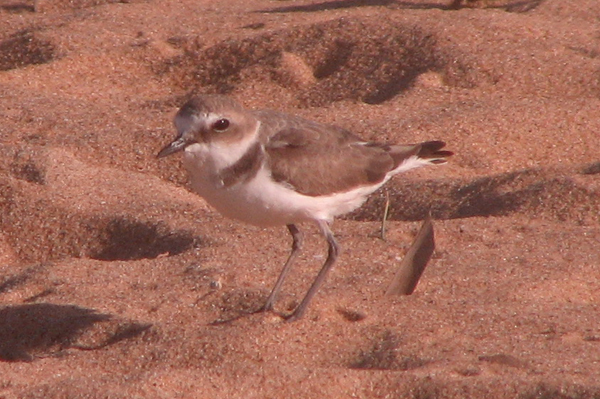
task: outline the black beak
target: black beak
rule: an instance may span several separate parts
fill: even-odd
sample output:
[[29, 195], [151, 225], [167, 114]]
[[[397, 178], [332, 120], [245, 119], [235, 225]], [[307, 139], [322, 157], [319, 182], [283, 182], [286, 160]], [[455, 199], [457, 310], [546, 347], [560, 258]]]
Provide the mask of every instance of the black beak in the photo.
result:
[[175, 140], [166, 146], [157, 154], [157, 158], [162, 158], [177, 152], [182, 151], [183, 151], [188, 144], [182, 137], [180, 137]]

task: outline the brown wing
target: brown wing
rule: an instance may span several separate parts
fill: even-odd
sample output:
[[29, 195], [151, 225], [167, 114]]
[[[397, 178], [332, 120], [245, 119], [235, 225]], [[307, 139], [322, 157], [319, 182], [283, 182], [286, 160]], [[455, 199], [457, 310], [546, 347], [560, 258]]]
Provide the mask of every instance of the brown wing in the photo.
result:
[[272, 177], [277, 181], [286, 183], [298, 192], [306, 195], [315, 196], [347, 191], [357, 186], [375, 184], [382, 181], [388, 172], [394, 168], [396, 162], [389, 154], [390, 146], [374, 144], [367, 144], [348, 131], [332, 126], [323, 125], [296, 117], [269, 112], [267, 117], [267, 111], [262, 111], [259, 116], [262, 121], [269, 121], [261, 126], [261, 136], [264, 141], [267, 159], [272, 170]]

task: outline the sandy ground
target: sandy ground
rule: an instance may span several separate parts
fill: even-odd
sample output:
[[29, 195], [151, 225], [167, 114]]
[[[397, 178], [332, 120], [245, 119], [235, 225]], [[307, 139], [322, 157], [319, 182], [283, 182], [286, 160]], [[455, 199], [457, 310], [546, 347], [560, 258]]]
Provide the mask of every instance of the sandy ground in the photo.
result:
[[[468, 398], [600, 398], [600, 4], [597, 0], [465, 1], [458, 10], [447, 9], [448, 0], [212, 1], [0, 0], [0, 398]], [[291, 241], [285, 228], [261, 229], [225, 219], [189, 191], [179, 157], [156, 160], [155, 153], [175, 136], [171, 118], [192, 92], [227, 93], [252, 108], [274, 108], [347, 128], [367, 139], [405, 143], [442, 138], [456, 154], [448, 165], [400, 175], [387, 185], [392, 208], [385, 241], [378, 238], [385, 191], [375, 194], [364, 207], [334, 224], [344, 254], [302, 321], [286, 324], [276, 313], [250, 314], [263, 303], [287, 255]], [[437, 248], [413, 296], [387, 298], [383, 294], [425, 215], [430, 212], [434, 218]], [[276, 307], [283, 314], [297, 305], [324, 258], [325, 246], [314, 226], [306, 226], [306, 248]]]

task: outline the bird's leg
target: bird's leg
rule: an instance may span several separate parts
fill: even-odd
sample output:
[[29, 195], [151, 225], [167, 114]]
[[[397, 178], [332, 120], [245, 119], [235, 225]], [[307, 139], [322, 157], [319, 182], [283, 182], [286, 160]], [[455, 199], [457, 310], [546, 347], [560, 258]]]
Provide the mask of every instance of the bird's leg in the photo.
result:
[[311, 300], [314, 296], [325, 279], [329, 271], [334, 264], [338, 256], [340, 249], [327, 222], [319, 220], [318, 224], [328, 243], [328, 256], [325, 262], [302, 301], [291, 315], [287, 319], [287, 321], [294, 321], [300, 319], [305, 312]]
[[294, 224], [289, 224], [287, 227], [293, 239], [291, 252], [265, 304], [262, 309], [264, 311], [269, 311], [273, 309], [275, 299], [280, 290], [285, 278], [287, 275], [291, 267], [301, 250], [303, 239], [302, 233], [299, 230]]

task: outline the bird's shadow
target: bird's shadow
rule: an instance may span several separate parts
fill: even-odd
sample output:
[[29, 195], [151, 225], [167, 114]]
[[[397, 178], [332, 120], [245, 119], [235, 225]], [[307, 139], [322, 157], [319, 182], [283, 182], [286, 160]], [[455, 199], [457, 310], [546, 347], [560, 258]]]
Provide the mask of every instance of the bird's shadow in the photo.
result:
[[234, 315], [228, 315], [215, 320], [208, 324], [212, 326], [226, 325], [248, 317], [252, 317], [256, 316], [263, 317], [266, 315], [271, 314], [279, 317], [283, 321], [292, 321], [293, 313], [285, 313], [273, 310], [265, 310], [263, 305], [259, 308], [254, 310], [243, 310], [239, 312]]
[[58, 356], [66, 353], [68, 349], [90, 350], [99, 349], [136, 336], [148, 329], [152, 325], [121, 320], [108, 314], [100, 313], [93, 309], [85, 308], [73, 305], [61, 305], [46, 303], [19, 305], [0, 307], [0, 361], [32, 361], [39, 357]]
[[256, 315], [264, 313], [264, 312], [262, 308], [252, 311], [248, 311], [240, 312], [234, 316], [230, 315], [223, 317], [217, 319], [207, 324], [211, 326], [227, 325], [242, 319]]
[[[265, 301], [267, 297], [265, 292], [252, 290], [240, 289], [236, 289], [229, 292], [225, 293], [213, 304], [215, 308], [219, 310], [219, 315], [217, 319], [209, 323], [209, 325], [216, 326], [229, 324], [250, 317], [262, 317], [265, 315], [274, 315], [279, 317], [283, 320], [287, 320], [291, 315], [289, 308], [287, 312], [281, 312], [273, 309], [265, 310]], [[294, 309], [296, 304], [292, 303]]]

